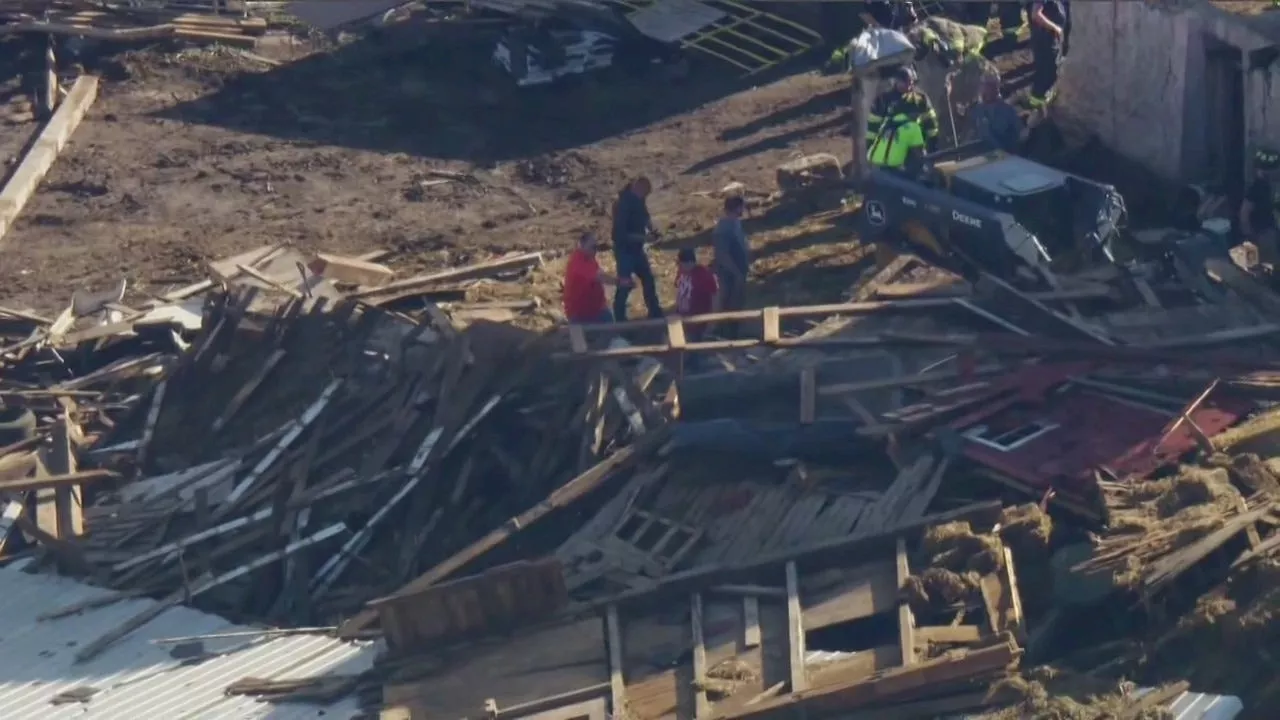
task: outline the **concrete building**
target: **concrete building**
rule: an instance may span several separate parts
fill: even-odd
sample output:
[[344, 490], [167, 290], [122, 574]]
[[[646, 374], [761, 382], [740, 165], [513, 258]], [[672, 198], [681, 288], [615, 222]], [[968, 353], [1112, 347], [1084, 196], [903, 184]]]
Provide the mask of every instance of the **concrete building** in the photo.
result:
[[1073, 30], [1059, 85], [1060, 101], [1054, 113], [1068, 124], [1095, 134], [1104, 144], [1171, 181], [1217, 183], [1238, 191], [1244, 181], [1255, 145], [1280, 146], [1280, 13], [1266, 0], [1243, 2], [1212, 2], [1208, 0], [1098, 0], [1072, 3]]

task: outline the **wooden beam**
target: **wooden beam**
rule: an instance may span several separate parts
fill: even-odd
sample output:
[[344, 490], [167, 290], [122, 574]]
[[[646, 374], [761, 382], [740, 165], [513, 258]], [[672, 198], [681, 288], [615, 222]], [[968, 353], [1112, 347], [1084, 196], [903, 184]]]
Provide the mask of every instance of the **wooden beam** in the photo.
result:
[[795, 561], [786, 562], [787, 612], [788, 650], [788, 662], [790, 673], [791, 693], [802, 692], [808, 688], [808, 680], [805, 664], [805, 637], [800, 596], [799, 591], [798, 572]]
[[983, 633], [980, 627], [972, 625], [957, 625], [953, 626], [932, 626], [918, 627], [914, 629], [914, 642], [917, 647], [930, 643], [943, 643], [952, 644], [975, 643], [981, 640]]
[[710, 703], [705, 689], [707, 676], [707, 653], [705, 643], [703, 623], [703, 607], [702, 596], [699, 592], [691, 595], [692, 662], [693, 682], [695, 705], [694, 718], [706, 718], [710, 713]]
[[616, 606], [610, 605], [606, 612], [606, 637], [608, 649], [610, 680], [610, 693], [611, 717], [620, 718], [625, 717], [626, 705], [626, 693], [623, 663], [622, 640], [618, 610]]
[[97, 96], [98, 77], [85, 75], [77, 79], [71, 90], [50, 119], [0, 192], [0, 240], [2, 240], [53, 164]]
[[490, 276], [505, 272], [531, 268], [542, 264], [543, 258], [541, 252], [529, 252], [510, 256], [424, 275], [404, 279], [376, 287], [356, 291], [348, 294], [348, 298], [366, 298], [399, 291], [425, 289], [431, 286]]
[[[105, 469], [92, 469], [90, 470], [52, 475], [44, 474], [40, 476], [12, 480], [0, 481], [0, 493], [12, 493], [43, 490], [63, 490], [74, 491], [74, 494], [68, 497], [74, 498], [77, 506], [81, 484], [118, 477], [118, 473]], [[51, 457], [50, 470], [55, 469]], [[78, 524], [73, 521], [69, 527], [74, 527]]]
[[915, 641], [915, 622], [913, 614], [902, 592], [910, 575], [908, 559], [905, 540], [900, 536], [896, 543], [896, 561], [897, 585], [900, 595], [898, 610], [899, 638], [899, 647], [904, 668], [916, 663]]

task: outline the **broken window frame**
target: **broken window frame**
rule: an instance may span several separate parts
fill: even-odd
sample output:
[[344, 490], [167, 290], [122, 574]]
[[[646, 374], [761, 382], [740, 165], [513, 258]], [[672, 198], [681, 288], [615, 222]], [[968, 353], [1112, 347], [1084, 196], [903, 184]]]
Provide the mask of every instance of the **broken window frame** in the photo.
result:
[[[1024, 423], [1010, 430], [1001, 432], [993, 438], [984, 437], [990, 430], [989, 426], [984, 424], [975, 426], [965, 431], [962, 436], [970, 441], [1000, 452], [1010, 452], [1016, 450], [1054, 430], [1060, 427], [1058, 423], [1045, 419], [1040, 419]], [[999, 439], [1013, 435], [1018, 438], [1010, 443], [1002, 443]], [[1028, 434], [1020, 435], [1026, 430], [1033, 427], [1037, 428]]]

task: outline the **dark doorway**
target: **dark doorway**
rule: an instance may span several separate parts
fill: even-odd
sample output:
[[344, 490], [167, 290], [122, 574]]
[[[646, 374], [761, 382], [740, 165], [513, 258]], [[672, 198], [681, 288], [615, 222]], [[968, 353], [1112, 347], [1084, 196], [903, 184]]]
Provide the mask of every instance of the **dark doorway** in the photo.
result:
[[1242, 197], [1246, 175], [1244, 64], [1242, 50], [1213, 38], [1206, 37], [1206, 76], [1204, 85], [1207, 95], [1205, 106], [1209, 165], [1213, 179], [1220, 183], [1232, 198]]

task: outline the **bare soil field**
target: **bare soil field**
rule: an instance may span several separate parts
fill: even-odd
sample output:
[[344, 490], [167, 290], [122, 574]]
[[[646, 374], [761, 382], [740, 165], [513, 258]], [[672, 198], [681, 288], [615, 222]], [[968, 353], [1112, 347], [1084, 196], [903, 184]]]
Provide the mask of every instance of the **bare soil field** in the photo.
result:
[[[77, 287], [99, 288], [128, 276], [135, 291], [146, 293], [204, 278], [203, 262], [273, 242], [292, 241], [306, 248], [352, 253], [384, 248], [394, 251], [390, 263], [405, 270], [458, 264], [511, 250], [566, 250], [583, 229], [607, 234], [611, 201], [628, 176], [647, 174], [656, 184], [650, 206], [667, 240], [655, 254], [660, 274], [669, 275], [674, 246], [693, 241], [714, 222], [720, 201], [705, 194], [734, 181], [767, 194], [777, 165], [804, 152], [847, 154], [843, 81], [806, 73], [747, 85], [714, 65], [700, 66], [685, 80], [648, 76], [592, 79], [557, 88], [516, 90], [486, 62], [490, 41], [430, 39], [408, 43], [375, 37], [332, 49], [293, 44], [260, 51], [281, 64], [226, 49], [140, 50], [85, 60], [86, 68], [104, 78], [100, 97], [9, 234], [0, 273], [3, 303], [46, 311], [58, 310]], [[862, 256], [838, 212], [807, 219], [775, 212], [751, 221], [760, 256], [759, 281], [779, 302], [819, 301], [847, 286]], [[35, 125], [9, 125], [0, 137], [0, 157], [12, 166]], [[528, 291], [555, 305], [557, 266], [541, 270]], [[0, 92], [16, 94], [16, 78]], [[670, 296], [669, 278], [659, 289]]]

